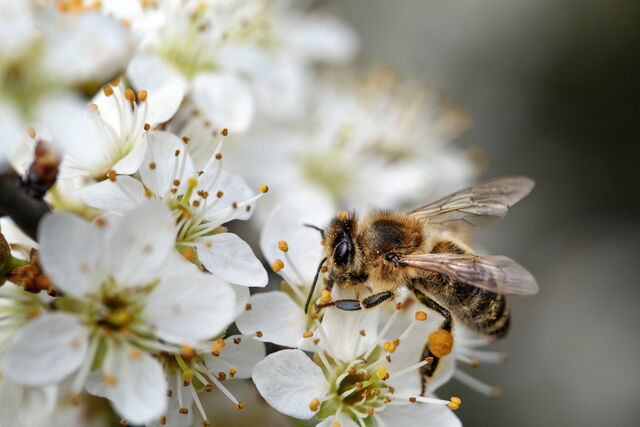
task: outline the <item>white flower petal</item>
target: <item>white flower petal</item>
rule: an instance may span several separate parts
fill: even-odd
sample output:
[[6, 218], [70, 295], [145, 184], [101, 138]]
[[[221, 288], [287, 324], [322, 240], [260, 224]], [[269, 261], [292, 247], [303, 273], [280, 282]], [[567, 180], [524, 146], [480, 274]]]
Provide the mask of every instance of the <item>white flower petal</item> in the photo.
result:
[[44, 272], [51, 277], [56, 288], [74, 296], [82, 296], [88, 294], [101, 285], [107, 274], [102, 259], [104, 255], [103, 246], [104, 239], [103, 234], [97, 227], [75, 215], [64, 212], [57, 212], [45, 216], [39, 225], [38, 238], [40, 245], [40, 259]]
[[159, 277], [161, 267], [166, 263], [169, 256], [173, 253], [175, 240], [175, 222], [171, 213], [162, 201], [147, 201], [142, 205], [126, 214], [116, 225], [110, 237], [109, 248], [109, 261], [111, 273], [119, 285], [124, 286], [144, 285]]
[[[195, 175], [195, 170], [190, 156], [186, 151], [187, 148], [182, 140], [172, 133], [161, 131], [153, 131], [146, 134], [146, 139], [148, 139], [148, 149], [143, 163], [140, 169], [140, 174], [143, 182], [151, 191], [159, 197], [163, 197], [173, 185], [172, 182], [176, 179], [183, 179], [182, 186], [186, 185], [186, 179]], [[179, 176], [179, 170], [182, 166], [184, 160], [184, 168], [183, 173]], [[175, 156], [176, 151], [180, 153], [179, 156]]]
[[442, 427], [458, 427], [462, 426], [461, 422], [453, 412], [447, 406], [430, 404], [417, 403], [406, 406], [393, 406], [389, 405], [382, 411], [377, 414], [386, 426], [403, 426], [424, 425]]
[[147, 148], [147, 139], [143, 136], [137, 139], [134, 146], [132, 148], [126, 155], [110, 168], [114, 170], [119, 174], [127, 175], [136, 173], [140, 168], [145, 156]]
[[[265, 345], [259, 341], [238, 335], [228, 337], [224, 340], [225, 346], [220, 352], [220, 356], [208, 356], [205, 360], [205, 364], [208, 369], [213, 372], [225, 372], [232, 368], [237, 369], [234, 378], [241, 379], [250, 378], [254, 366], [265, 357], [266, 353]], [[240, 343], [236, 344], [233, 339], [241, 339]]]
[[117, 183], [107, 180], [81, 188], [73, 193], [73, 196], [78, 198], [88, 205], [101, 210], [118, 212], [122, 213], [136, 208], [147, 200], [144, 187], [140, 181], [127, 175], [121, 175], [117, 177]]
[[181, 343], [193, 344], [197, 341], [211, 338], [223, 331], [233, 320], [236, 314], [235, 299], [235, 293], [229, 285], [208, 274], [199, 272], [191, 274], [181, 274], [164, 278], [150, 296], [146, 304], [143, 315], [146, 321], [152, 326], [159, 337], [169, 341]]
[[98, 172], [94, 169], [104, 166], [105, 160], [108, 159], [107, 146], [98, 126], [99, 117], [87, 108], [87, 104], [79, 98], [68, 96], [49, 97], [40, 104], [38, 115], [42, 121], [50, 130], [54, 141], [72, 162], [73, 167], [87, 171]]
[[302, 308], [291, 299], [286, 293], [279, 291], [273, 291], [254, 294], [249, 301], [252, 309], [246, 311], [236, 319], [236, 324], [241, 332], [246, 335], [254, 335], [257, 331], [261, 331], [263, 335], [260, 340], [288, 347], [299, 347], [302, 335], [306, 330], [307, 319]]
[[354, 421], [348, 416], [343, 413], [338, 416], [332, 416], [325, 419], [323, 421], [316, 425], [316, 427], [333, 427], [336, 425], [333, 423], [338, 423], [340, 427], [359, 427], [359, 424]]
[[[334, 308], [330, 308], [325, 313], [321, 324], [326, 334], [331, 340], [331, 348], [334, 352], [333, 356], [345, 362], [348, 362], [362, 355], [376, 343], [377, 335], [377, 328], [380, 310], [366, 310], [354, 312], [348, 312]], [[361, 330], [365, 330], [365, 335], [359, 339], [359, 344], [357, 348], [354, 347], [354, 341], [358, 340]], [[323, 346], [323, 341], [321, 340], [319, 345]]]
[[250, 246], [236, 235], [232, 233], [221, 233], [211, 236], [207, 236], [199, 239], [197, 246], [198, 256], [200, 260], [207, 269], [215, 275], [226, 281], [235, 284], [247, 286], [255, 286], [264, 287], [268, 282], [268, 274], [253, 252]]
[[353, 58], [357, 51], [359, 42], [356, 34], [349, 26], [333, 17], [326, 15], [315, 14], [296, 21], [288, 30], [288, 42], [301, 54], [315, 61], [329, 62], [335, 64], [344, 64]]
[[127, 73], [132, 83], [138, 90], [147, 90], [147, 109], [147, 121], [151, 124], [156, 124], [168, 121], [177, 111], [187, 90], [187, 82], [182, 75], [157, 56], [149, 54], [139, 54], [130, 62]]
[[160, 416], [166, 411], [167, 405], [167, 383], [161, 366], [157, 359], [144, 352], [136, 353], [136, 357], [131, 357], [128, 351], [124, 348], [116, 351], [112, 373], [116, 380], [115, 386], [107, 386], [106, 391], [107, 398], [112, 401], [115, 410], [131, 424], [141, 424], [152, 421]]
[[194, 81], [192, 95], [195, 103], [216, 127], [226, 127], [232, 132], [238, 133], [245, 132], [252, 123], [255, 109], [253, 96], [245, 83], [234, 76], [207, 73], [198, 75]]
[[57, 395], [57, 390], [55, 386], [41, 387], [27, 387], [15, 384], [5, 378], [0, 383], [0, 426], [15, 426], [19, 427], [42, 426], [48, 425], [47, 421], [52, 414], [55, 408]]
[[5, 351], [3, 363], [3, 374], [13, 382], [32, 386], [54, 384], [59, 382], [81, 365], [87, 351], [88, 345], [87, 331], [74, 316], [62, 313], [55, 313], [42, 315], [29, 323], [15, 334]]
[[[321, 234], [316, 230], [305, 226], [301, 219], [302, 215], [294, 208], [281, 205], [274, 210], [263, 227], [260, 238], [260, 249], [269, 263], [273, 263], [277, 259], [283, 259], [284, 255], [278, 248], [278, 242], [282, 240], [287, 242], [289, 249], [288, 254], [303, 279], [302, 283], [293, 283], [299, 286], [310, 286], [322, 256], [323, 248], [321, 244]], [[292, 269], [288, 262], [285, 262], [284, 273], [292, 280], [299, 280], [298, 276]]]
[[[235, 219], [246, 220], [250, 218], [255, 210], [255, 203], [234, 209], [232, 206], [234, 202], [238, 203], [253, 197], [255, 194], [247, 184], [244, 179], [239, 176], [224, 170], [220, 171], [218, 176], [217, 170], [215, 169], [205, 172], [199, 179], [199, 183], [198, 188], [205, 189], [213, 196], [220, 191], [224, 194], [217, 202], [214, 208], [208, 210], [204, 217], [211, 222], [227, 222]], [[197, 194], [193, 194], [192, 200], [198, 198]], [[210, 184], [215, 180], [215, 185]], [[249, 211], [245, 206], [250, 206]]]
[[273, 408], [284, 414], [300, 419], [309, 419], [317, 412], [309, 410], [309, 404], [314, 398], [322, 401], [329, 391], [329, 385], [320, 367], [315, 364], [305, 353], [299, 350], [282, 350], [268, 356], [256, 365], [253, 371], [252, 378], [260, 393]]
[[230, 285], [235, 292], [236, 296], [236, 317], [243, 313], [244, 313], [247, 303], [249, 303], [250, 296], [250, 292], [248, 287], [239, 285]]

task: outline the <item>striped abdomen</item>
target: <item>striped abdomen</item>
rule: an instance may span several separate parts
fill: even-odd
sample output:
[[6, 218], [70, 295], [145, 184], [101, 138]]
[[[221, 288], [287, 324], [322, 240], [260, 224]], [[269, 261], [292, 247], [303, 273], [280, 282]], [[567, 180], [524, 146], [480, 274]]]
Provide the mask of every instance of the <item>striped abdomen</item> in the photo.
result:
[[[498, 339], [503, 337], [508, 333], [510, 324], [510, 312], [505, 296], [488, 291], [483, 290], [440, 274], [431, 272], [426, 274], [420, 282], [428, 293], [451, 312], [456, 318], [469, 328], [479, 333]], [[462, 254], [466, 252], [451, 241], [440, 241], [432, 248], [432, 253], [453, 253]]]

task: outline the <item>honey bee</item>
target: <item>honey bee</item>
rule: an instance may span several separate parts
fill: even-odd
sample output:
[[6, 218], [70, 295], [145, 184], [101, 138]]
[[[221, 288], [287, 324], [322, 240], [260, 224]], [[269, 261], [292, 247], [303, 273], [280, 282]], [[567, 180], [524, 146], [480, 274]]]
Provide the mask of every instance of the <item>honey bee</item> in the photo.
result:
[[320, 271], [327, 271], [327, 289], [337, 286], [342, 289], [352, 288], [356, 296], [366, 286], [376, 292], [363, 299], [339, 299], [323, 304], [314, 304], [316, 311], [329, 306], [348, 311], [373, 308], [386, 301], [394, 301], [398, 287], [405, 287], [411, 291], [418, 301], [444, 318], [438, 330], [430, 335], [423, 352], [424, 358], [432, 358], [430, 363], [423, 367], [423, 394], [426, 381], [435, 374], [439, 359], [450, 353], [453, 343], [452, 331], [456, 320], [476, 332], [493, 340], [503, 338], [510, 329], [510, 312], [505, 296], [537, 294], [538, 286], [533, 276], [519, 264], [504, 256], [477, 256], [458, 238], [463, 234], [503, 218], [510, 207], [528, 194], [535, 184], [527, 177], [503, 177], [481, 183], [406, 213], [378, 211], [359, 221], [355, 214], [340, 212], [322, 232], [326, 253], [318, 268], [305, 308], [307, 312]]

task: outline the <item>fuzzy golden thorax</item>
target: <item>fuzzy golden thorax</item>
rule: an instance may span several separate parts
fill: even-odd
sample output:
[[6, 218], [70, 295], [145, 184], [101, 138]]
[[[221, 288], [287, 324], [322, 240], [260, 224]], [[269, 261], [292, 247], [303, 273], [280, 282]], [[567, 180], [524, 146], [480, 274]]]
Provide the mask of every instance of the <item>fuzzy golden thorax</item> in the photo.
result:
[[422, 221], [396, 212], [378, 211], [359, 221], [355, 215], [342, 212], [332, 221], [327, 229], [325, 245], [331, 280], [340, 287], [356, 286], [368, 281], [377, 289], [390, 290], [407, 283], [410, 278], [412, 269], [402, 268], [397, 261], [397, 256], [418, 253], [424, 250], [424, 225]]

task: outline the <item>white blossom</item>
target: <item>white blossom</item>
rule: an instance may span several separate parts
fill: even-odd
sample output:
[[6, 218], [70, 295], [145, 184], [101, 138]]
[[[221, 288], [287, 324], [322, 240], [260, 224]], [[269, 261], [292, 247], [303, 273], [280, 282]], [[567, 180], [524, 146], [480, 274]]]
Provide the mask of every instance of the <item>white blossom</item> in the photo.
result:
[[241, 178], [224, 170], [222, 164], [221, 145], [202, 170], [196, 171], [185, 146], [187, 142], [168, 132], [154, 131], [147, 133], [148, 147], [140, 172], [140, 180], [126, 175], [117, 176], [113, 175], [108, 179], [73, 193], [89, 205], [107, 211], [121, 213], [135, 208], [150, 198], [163, 200], [171, 210], [177, 226], [175, 245], [185, 253], [196, 251], [198, 261], [214, 274], [229, 283], [247, 286], [265, 286], [267, 282], [267, 273], [247, 243], [234, 234], [226, 231], [222, 224], [236, 219], [247, 220], [253, 213], [255, 203], [268, 189], [264, 185], [256, 196]]
[[182, 346], [194, 344], [221, 333], [235, 316], [235, 294], [231, 287], [209, 275], [199, 272], [194, 266], [179, 258], [174, 251], [175, 222], [166, 207], [158, 202], [148, 202], [126, 215], [112, 226], [102, 229], [67, 213], [49, 214], [42, 222], [38, 236], [42, 266], [56, 288], [64, 292], [65, 310], [42, 314], [16, 333], [7, 348], [3, 362], [3, 373], [13, 382], [28, 385], [54, 385], [76, 371], [71, 388], [73, 397], [81, 391], [94, 364], [101, 359], [102, 378], [108, 385], [106, 393], [117, 412], [132, 423], [143, 423], [159, 416], [166, 408], [166, 382], [161, 364], [149, 352], [149, 348], [179, 354]]
[[[332, 308], [327, 311], [318, 327], [317, 332], [307, 338], [314, 341], [316, 348], [313, 360], [300, 350], [284, 350], [269, 355], [253, 369], [253, 380], [265, 400], [278, 411], [296, 418], [307, 419], [314, 417], [325, 421], [320, 425], [330, 425], [334, 422], [344, 422], [348, 425], [418, 425], [426, 423], [441, 426], [457, 426], [461, 423], [446, 406], [456, 410], [461, 401], [453, 396], [449, 401], [421, 395], [420, 387], [411, 379], [419, 376], [419, 368], [430, 362], [415, 359], [406, 364], [405, 358], [399, 356], [404, 346], [411, 354], [415, 349], [411, 341], [404, 343], [405, 335], [400, 335], [398, 348], [386, 353], [382, 345], [385, 336], [397, 315], [397, 311], [379, 328], [378, 310], [349, 313]], [[435, 387], [431, 386], [428, 393], [434, 393]]]

